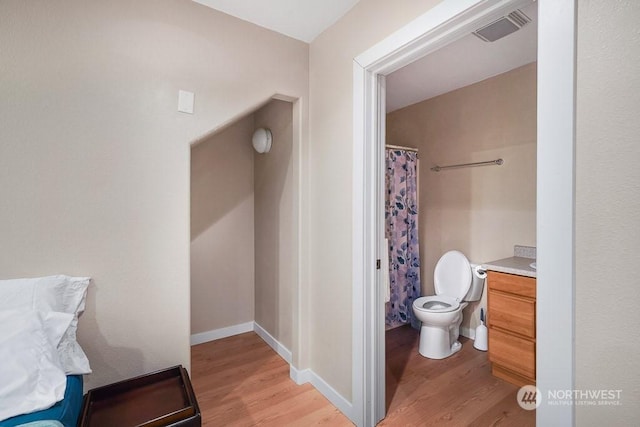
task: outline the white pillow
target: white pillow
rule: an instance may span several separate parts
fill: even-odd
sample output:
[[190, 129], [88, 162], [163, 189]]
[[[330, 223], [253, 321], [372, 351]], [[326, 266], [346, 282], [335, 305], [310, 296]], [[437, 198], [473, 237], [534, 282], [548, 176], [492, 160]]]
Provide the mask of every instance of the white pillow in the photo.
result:
[[57, 347], [59, 358], [65, 373], [71, 375], [90, 374], [91, 370], [88, 359], [76, 339], [78, 316], [84, 311], [87, 288], [91, 279], [87, 277], [71, 277], [63, 275], [58, 275], [39, 278], [0, 280], [0, 310], [33, 310], [45, 312], [50, 311], [69, 313], [74, 315], [71, 323]]
[[55, 312], [41, 313], [30, 310], [24, 311], [10, 310], [0, 312], [0, 420], [19, 415], [49, 408], [64, 397], [66, 385], [66, 376], [59, 362], [56, 347], [73, 319], [73, 314]]

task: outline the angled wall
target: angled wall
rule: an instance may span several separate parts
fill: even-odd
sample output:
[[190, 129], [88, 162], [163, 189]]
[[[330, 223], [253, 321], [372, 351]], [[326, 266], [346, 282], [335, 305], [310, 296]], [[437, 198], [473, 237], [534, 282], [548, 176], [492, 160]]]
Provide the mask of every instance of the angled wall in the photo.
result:
[[249, 322], [254, 320], [254, 155], [250, 141], [254, 130], [254, 115], [250, 114], [191, 148], [191, 246], [190, 250], [191, 274], [191, 334], [201, 333]]
[[[0, 274], [6, 278], [62, 273], [93, 276], [86, 311], [80, 321], [79, 341], [89, 356], [94, 372], [85, 379], [88, 388], [177, 364], [190, 365], [189, 207], [190, 143], [258, 107], [277, 93], [300, 99], [302, 126], [306, 125], [308, 78], [308, 45], [189, 1], [156, 0], [93, 2], [66, 0], [54, 2], [9, 0], [0, 2], [0, 50], [2, 54], [0, 88], [0, 235]], [[177, 94], [180, 89], [195, 92], [195, 113], [191, 115], [177, 112]], [[307, 128], [300, 132], [305, 144]]]
[[[293, 106], [289, 101], [274, 100], [192, 147], [191, 164], [191, 334], [198, 334], [254, 321], [288, 350], [293, 346], [294, 285], [296, 281], [295, 258], [297, 218], [294, 202], [293, 161]], [[252, 133], [259, 127], [270, 128], [273, 140], [269, 153], [257, 154], [251, 144]]]

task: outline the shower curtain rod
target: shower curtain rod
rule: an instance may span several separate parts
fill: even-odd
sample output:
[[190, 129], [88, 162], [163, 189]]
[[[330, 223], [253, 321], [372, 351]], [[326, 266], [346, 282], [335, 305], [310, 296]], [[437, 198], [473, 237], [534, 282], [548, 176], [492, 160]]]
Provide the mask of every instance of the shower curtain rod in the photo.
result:
[[482, 166], [497, 165], [502, 165], [505, 161], [501, 158], [489, 161], [470, 163], [459, 164], [444, 166], [435, 166], [430, 169], [433, 171], [438, 172], [445, 169], [459, 168], [468, 167]]
[[398, 149], [406, 151], [418, 152], [418, 150], [417, 148], [401, 146], [393, 145], [385, 145], [385, 148], [394, 149]]

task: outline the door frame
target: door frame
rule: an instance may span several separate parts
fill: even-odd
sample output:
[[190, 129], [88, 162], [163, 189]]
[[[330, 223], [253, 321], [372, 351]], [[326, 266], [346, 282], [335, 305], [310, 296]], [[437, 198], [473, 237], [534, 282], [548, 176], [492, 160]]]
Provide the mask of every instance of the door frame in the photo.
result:
[[[381, 185], [384, 181], [384, 157], [385, 76], [475, 30], [478, 26], [526, 4], [533, 0], [444, 0], [430, 10], [355, 58], [353, 64], [354, 99], [353, 194], [353, 265], [352, 384], [353, 420], [359, 426], [373, 426], [385, 416], [385, 377], [384, 294], [380, 272], [376, 268], [376, 261], [387, 251], [383, 249], [384, 227], [384, 197]], [[574, 310], [575, 268], [574, 264], [575, 132], [576, 0], [538, 0], [538, 28], [537, 223], [538, 271], [537, 280], [537, 385], [543, 396], [550, 390], [570, 390], [574, 388]], [[546, 406], [544, 399], [536, 414], [537, 425], [574, 425], [574, 410], [572, 406]]]

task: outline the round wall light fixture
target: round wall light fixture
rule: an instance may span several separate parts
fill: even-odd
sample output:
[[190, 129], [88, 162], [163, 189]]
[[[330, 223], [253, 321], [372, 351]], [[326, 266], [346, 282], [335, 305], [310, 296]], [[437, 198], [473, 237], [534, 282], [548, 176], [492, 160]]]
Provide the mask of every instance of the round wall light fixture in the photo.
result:
[[270, 130], [266, 128], [258, 128], [254, 133], [252, 139], [252, 143], [255, 150], [259, 153], [269, 153], [272, 143], [272, 134]]

